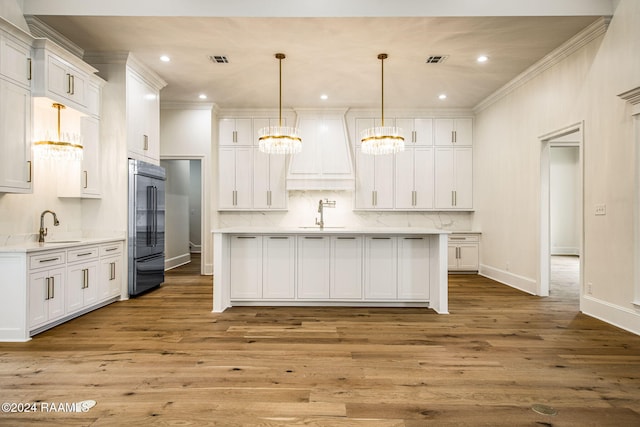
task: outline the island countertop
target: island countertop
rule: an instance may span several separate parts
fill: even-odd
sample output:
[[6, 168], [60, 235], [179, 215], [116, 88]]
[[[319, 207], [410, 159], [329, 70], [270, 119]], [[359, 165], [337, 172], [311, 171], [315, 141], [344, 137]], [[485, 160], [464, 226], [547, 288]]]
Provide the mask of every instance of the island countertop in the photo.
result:
[[393, 235], [430, 235], [451, 234], [451, 231], [419, 227], [354, 227], [326, 226], [322, 228], [315, 226], [282, 227], [272, 226], [235, 226], [226, 228], [214, 229], [212, 233], [239, 234], [288, 234], [292, 235], [309, 234], [352, 234], [370, 235], [374, 234]]

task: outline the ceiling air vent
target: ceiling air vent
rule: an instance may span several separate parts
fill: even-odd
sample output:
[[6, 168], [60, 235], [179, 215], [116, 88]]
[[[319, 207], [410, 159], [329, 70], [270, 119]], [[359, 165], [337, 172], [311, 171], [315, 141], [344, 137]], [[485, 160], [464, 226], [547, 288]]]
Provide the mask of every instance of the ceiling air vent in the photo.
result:
[[449, 57], [446, 55], [432, 55], [428, 57], [427, 56], [426, 63], [429, 64], [437, 64], [442, 63]]
[[218, 64], [224, 64], [229, 63], [228, 57], [224, 55], [210, 55], [209, 58], [211, 62]]

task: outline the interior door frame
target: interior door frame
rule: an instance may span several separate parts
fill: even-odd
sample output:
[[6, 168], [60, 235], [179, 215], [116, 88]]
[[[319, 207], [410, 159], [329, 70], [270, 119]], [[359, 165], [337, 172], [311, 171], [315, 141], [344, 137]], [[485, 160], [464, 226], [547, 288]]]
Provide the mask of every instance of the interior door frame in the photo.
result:
[[192, 156], [188, 155], [184, 156], [175, 156], [171, 155], [167, 156], [160, 156], [160, 160], [199, 160], [201, 165], [200, 176], [201, 192], [200, 196], [201, 202], [201, 221], [201, 256], [200, 275], [206, 275], [205, 265], [205, 261], [210, 256], [207, 251], [206, 246], [206, 239], [205, 228], [207, 212], [206, 213], [205, 196], [206, 192], [205, 169], [205, 156], [198, 156], [196, 155]]
[[[579, 278], [580, 295], [582, 296], [584, 270], [584, 217], [585, 213], [584, 204], [584, 121], [550, 132], [539, 137], [541, 144], [540, 167], [540, 211], [539, 272], [537, 291], [538, 296], [549, 296], [550, 288], [551, 252], [550, 229], [550, 168], [551, 164], [550, 157], [550, 150], [552, 146], [577, 146], [579, 153], [579, 165], [578, 201], [579, 211], [578, 219], [579, 239], [579, 255], [580, 259]], [[578, 141], [566, 142], [554, 141], [574, 133], [579, 133]], [[582, 304], [582, 297], [579, 303]]]

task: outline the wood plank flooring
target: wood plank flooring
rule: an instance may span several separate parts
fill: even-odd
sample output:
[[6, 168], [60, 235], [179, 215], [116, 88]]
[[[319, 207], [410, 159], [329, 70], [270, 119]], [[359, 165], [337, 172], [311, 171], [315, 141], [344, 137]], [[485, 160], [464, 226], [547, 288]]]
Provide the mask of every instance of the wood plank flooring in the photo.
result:
[[[577, 289], [569, 286], [547, 298], [531, 296], [476, 275], [450, 275], [450, 315], [439, 315], [427, 309], [335, 308], [259, 308], [235, 307], [221, 314], [212, 314], [212, 277], [201, 276], [196, 262], [169, 272], [162, 288], [135, 299], [116, 303], [41, 334], [27, 343], [0, 343], [0, 402], [36, 402], [59, 403], [95, 400], [97, 405], [85, 413], [0, 413], [0, 425], [119, 426], [155, 425], [166, 426], [388, 426], [640, 426], [640, 337], [578, 313]], [[544, 415], [531, 410], [534, 404], [550, 405], [558, 414]]]

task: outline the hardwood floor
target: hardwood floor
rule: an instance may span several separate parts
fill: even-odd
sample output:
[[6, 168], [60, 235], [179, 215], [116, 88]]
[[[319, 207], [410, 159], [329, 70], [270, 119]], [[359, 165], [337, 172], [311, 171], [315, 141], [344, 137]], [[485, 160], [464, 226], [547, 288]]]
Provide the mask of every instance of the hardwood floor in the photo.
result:
[[[450, 275], [450, 315], [439, 315], [424, 309], [336, 308], [233, 308], [221, 314], [212, 314], [212, 277], [198, 276], [199, 266], [188, 265], [168, 272], [166, 284], [154, 292], [98, 310], [34, 337], [29, 343], [0, 343], [0, 402], [72, 403], [90, 399], [98, 403], [86, 413], [0, 413], [0, 425], [120, 426], [152, 425], [279, 426], [635, 426], [640, 426], [640, 337], [578, 313], [576, 299], [563, 291], [545, 299], [531, 296], [476, 275]], [[544, 415], [531, 410], [536, 403], [553, 407], [557, 415]]]

